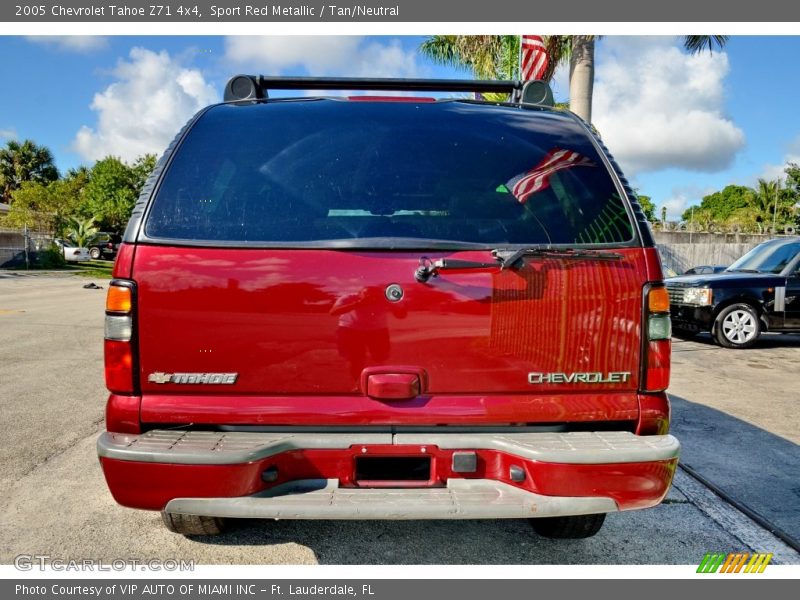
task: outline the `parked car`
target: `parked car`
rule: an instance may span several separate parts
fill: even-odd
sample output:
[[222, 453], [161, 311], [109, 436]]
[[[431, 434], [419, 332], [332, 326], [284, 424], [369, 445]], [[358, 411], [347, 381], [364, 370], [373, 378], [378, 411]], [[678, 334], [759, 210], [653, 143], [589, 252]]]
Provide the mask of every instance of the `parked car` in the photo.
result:
[[728, 267], [721, 265], [702, 265], [700, 266], [693, 267], [687, 270], [682, 274], [686, 275], [705, 274], [709, 274], [718, 273], [723, 271]]
[[748, 348], [754, 345], [762, 333], [767, 331], [788, 333], [800, 331], [800, 237], [791, 237], [771, 240], [758, 245], [721, 273], [700, 275], [686, 275], [667, 280], [673, 325], [676, 335], [687, 337], [702, 331], [709, 331], [717, 343], [727, 348]]
[[93, 260], [103, 259], [114, 260], [118, 252], [121, 236], [112, 233], [100, 232], [93, 239], [88, 248], [90, 256]]
[[90, 260], [89, 250], [86, 248], [78, 247], [71, 241], [59, 238], [54, 240], [54, 244], [60, 248], [63, 254], [64, 258], [67, 262], [84, 262]]
[[[670, 323], [668, 297], [654, 240], [635, 195], [593, 129], [570, 112], [527, 101], [542, 85], [507, 82], [236, 77], [226, 87], [225, 102], [200, 111], [171, 144], [139, 197], [119, 251], [107, 297], [105, 330], [106, 430], [97, 445], [108, 487], [122, 506], [160, 511], [168, 529], [188, 535], [219, 534], [227, 517], [280, 519], [425, 519], [526, 518], [539, 534], [560, 538], [589, 537], [599, 530], [607, 513], [655, 506], [665, 497], [677, 465], [679, 442], [669, 434]], [[272, 89], [511, 92], [508, 104], [468, 99], [381, 96], [267, 98]]]

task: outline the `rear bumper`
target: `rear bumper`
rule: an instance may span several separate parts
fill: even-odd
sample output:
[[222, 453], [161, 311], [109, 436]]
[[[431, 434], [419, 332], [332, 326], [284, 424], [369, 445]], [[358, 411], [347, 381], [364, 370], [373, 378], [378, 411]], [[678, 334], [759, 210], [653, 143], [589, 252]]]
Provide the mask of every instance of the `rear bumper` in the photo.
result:
[[[668, 491], [678, 459], [679, 443], [673, 436], [636, 436], [628, 432], [578, 433], [451, 433], [363, 434], [200, 432], [153, 431], [139, 435], [105, 433], [98, 439], [98, 452], [109, 487], [117, 502], [129, 507], [225, 517], [328, 519], [515, 518], [597, 513], [642, 508], [657, 505]], [[359, 481], [355, 465], [358, 457], [430, 457], [430, 473], [425, 481]], [[466, 472], [453, 455], [473, 454]]]

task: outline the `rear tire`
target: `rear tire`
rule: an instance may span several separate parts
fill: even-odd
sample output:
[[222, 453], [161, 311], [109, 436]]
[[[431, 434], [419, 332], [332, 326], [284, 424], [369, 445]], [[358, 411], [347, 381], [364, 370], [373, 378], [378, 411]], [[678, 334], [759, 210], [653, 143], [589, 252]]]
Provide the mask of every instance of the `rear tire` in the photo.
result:
[[713, 329], [713, 335], [716, 342], [725, 348], [744, 349], [753, 346], [760, 336], [762, 325], [756, 310], [750, 305], [745, 303], [738, 303], [727, 307], [720, 312], [715, 321]]
[[162, 511], [162, 520], [167, 529], [173, 532], [188, 536], [201, 536], [220, 535], [224, 530], [224, 520], [218, 517], [173, 513]]
[[600, 531], [605, 519], [605, 513], [598, 514], [558, 517], [535, 518], [529, 520], [531, 526], [538, 535], [553, 539], [582, 539], [592, 537]]
[[101, 252], [99, 248], [91, 248], [89, 253], [91, 258], [94, 260], [98, 260], [101, 256]]

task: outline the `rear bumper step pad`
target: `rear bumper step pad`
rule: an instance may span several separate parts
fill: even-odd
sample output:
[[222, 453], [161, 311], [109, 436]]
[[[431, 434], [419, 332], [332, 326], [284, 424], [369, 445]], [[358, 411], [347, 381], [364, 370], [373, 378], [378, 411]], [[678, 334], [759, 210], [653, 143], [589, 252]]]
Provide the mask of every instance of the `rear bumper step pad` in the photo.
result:
[[233, 498], [179, 498], [170, 501], [165, 508], [167, 512], [221, 517], [244, 518], [305, 519], [461, 519], [546, 517], [612, 512], [618, 509], [613, 499], [598, 497], [556, 497], [539, 495], [498, 481], [477, 479], [468, 480], [450, 479], [445, 488], [405, 489], [374, 489], [338, 488], [338, 480], [310, 480], [293, 482], [256, 495]]
[[680, 443], [671, 435], [637, 436], [629, 432], [515, 433], [504, 434], [490, 433], [400, 433], [355, 434], [343, 433], [266, 433], [154, 430], [140, 435], [104, 432], [97, 443], [99, 457], [116, 460], [180, 464], [224, 465], [255, 462], [287, 451], [310, 449], [344, 449], [360, 445], [430, 445], [445, 449], [476, 449], [495, 450], [539, 462], [578, 464], [600, 464], [645, 462], [671, 460], [679, 455]]

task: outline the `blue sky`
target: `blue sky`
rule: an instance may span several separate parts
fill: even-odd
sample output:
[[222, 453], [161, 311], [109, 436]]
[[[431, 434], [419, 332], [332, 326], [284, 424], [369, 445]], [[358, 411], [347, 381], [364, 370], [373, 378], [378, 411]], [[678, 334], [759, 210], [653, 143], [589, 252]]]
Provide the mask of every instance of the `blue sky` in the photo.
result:
[[[456, 77], [465, 73], [431, 64], [416, 51], [422, 37], [238, 37], [150, 36], [29, 38], [0, 36], [0, 76], [5, 84], [0, 97], [0, 144], [11, 137], [32, 139], [51, 148], [62, 171], [111, 153], [129, 159], [146, 151], [159, 153], [189, 116], [201, 106], [219, 99], [227, 78], [237, 72], [260, 72], [265, 74]], [[667, 208], [673, 217], [706, 194], [730, 183], [753, 185], [758, 177], [778, 177], [787, 160], [800, 161], [799, 79], [791, 66], [800, 54], [800, 37], [739, 36], [731, 38], [724, 52], [691, 57], [682, 51], [678, 36], [629, 37], [608, 36], [598, 41], [594, 123], [636, 187]], [[557, 99], [568, 96], [566, 73], [561, 69], [554, 81]]]

